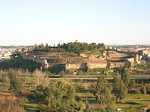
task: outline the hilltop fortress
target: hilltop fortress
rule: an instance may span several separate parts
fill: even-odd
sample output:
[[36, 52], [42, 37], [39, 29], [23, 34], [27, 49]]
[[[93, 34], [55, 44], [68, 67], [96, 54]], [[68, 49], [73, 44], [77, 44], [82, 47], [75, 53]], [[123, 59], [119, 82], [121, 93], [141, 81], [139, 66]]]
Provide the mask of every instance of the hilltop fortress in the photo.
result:
[[24, 53], [21, 55], [23, 59], [27, 60], [31, 60], [37, 63], [40, 63], [43, 69], [47, 69], [54, 66], [58, 66], [62, 67], [66, 70], [73, 69], [86, 69], [103, 68], [111, 68], [122, 67], [127, 65], [128, 66], [134, 66], [135, 63], [139, 63], [141, 61], [141, 57], [137, 54], [127, 55], [129, 54], [119, 53], [115, 51], [109, 51], [109, 57], [108, 55], [107, 57], [105, 52], [102, 56], [95, 55], [91, 55], [87, 56], [86, 54], [80, 54], [80, 56], [75, 56], [63, 53], [57, 52], [38, 52], [28, 53]]

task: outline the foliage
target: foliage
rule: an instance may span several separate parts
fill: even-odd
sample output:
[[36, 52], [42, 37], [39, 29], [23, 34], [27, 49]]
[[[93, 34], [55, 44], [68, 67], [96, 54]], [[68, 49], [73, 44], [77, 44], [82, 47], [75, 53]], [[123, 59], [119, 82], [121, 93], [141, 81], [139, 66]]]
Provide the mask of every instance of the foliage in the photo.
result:
[[108, 104], [107, 111], [110, 112], [115, 112], [116, 108], [117, 108], [116, 103], [116, 98], [114, 97], [112, 97], [110, 102]]
[[40, 68], [40, 64], [38, 64], [34, 62], [31, 60], [24, 60], [19, 54], [18, 57], [17, 57], [13, 59], [11, 59], [5, 62], [0, 66], [4, 69], [15, 68], [13, 69], [18, 68], [18, 69], [21, 68], [25, 70], [27, 69], [31, 72], [33, 72], [36, 68]]
[[79, 109], [78, 104], [75, 100], [75, 89], [73, 85], [72, 85], [68, 82], [64, 80], [62, 81], [56, 81], [52, 83], [47, 87], [46, 86], [44, 90], [43, 88], [43, 93], [42, 93], [43, 95], [41, 105], [40, 103], [39, 107], [42, 111], [43, 112], [60, 112], [58, 111], [65, 112], [74, 111], [74, 112], [78, 110]]
[[91, 75], [91, 74], [82, 70], [77, 70], [79, 71], [75, 74], [80, 75]]
[[15, 96], [20, 96], [21, 94], [22, 87], [22, 83], [20, 79], [19, 80], [19, 76], [18, 78], [17, 75], [13, 73], [9, 73], [10, 85], [10, 90], [12, 90]]
[[59, 43], [56, 48], [56, 46], [51, 47], [53, 46], [48, 46], [48, 44], [45, 45], [45, 46], [42, 44], [39, 45], [35, 44], [35, 49], [33, 50], [38, 51], [61, 51], [59, 52], [64, 51], [62, 52], [66, 51], [64, 52], [74, 53], [79, 55], [80, 53], [84, 53], [88, 51], [93, 52], [98, 52], [103, 53], [105, 48], [105, 46], [102, 42], [101, 44], [99, 43], [100, 44], [92, 43], [90, 44], [86, 43], [73, 42], [69, 43], [65, 43], [61, 45]]
[[60, 71], [59, 74], [62, 78], [65, 74], [65, 72], [64, 71]]
[[47, 75], [46, 73], [41, 71], [37, 69], [36, 69], [33, 74], [33, 75], [35, 79], [35, 85], [41, 85], [45, 87], [49, 85], [48, 73]]
[[60, 66], [54, 66], [52, 67], [47, 69], [48, 74], [49, 73], [58, 74], [62, 71], [64, 70], [64, 68]]
[[111, 100], [111, 91], [112, 89], [107, 80], [103, 77], [99, 77], [96, 85], [94, 89], [94, 94], [96, 98], [97, 102], [99, 102], [101, 104], [108, 104]]
[[122, 79], [121, 81], [121, 79], [118, 74], [114, 79], [113, 88], [114, 95], [116, 96], [116, 100], [117, 102], [119, 98], [120, 100], [120, 101], [126, 97], [127, 96], [127, 92], [128, 90], [123, 81]]
[[85, 110], [83, 111], [88, 112], [93, 112], [94, 109], [93, 108], [86, 99], [85, 106]]
[[8, 74], [4, 73], [2, 74], [1, 72], [0, 77], [0, 82], [7, 84], [9, 83], [9, 79]]
[[10, 100], [8, 100], [7, 97], [3, 103], [1, 101], [0, 104], [0, 111], [3, 112], [25, 112], [24, 108], [22, 107], [18, 101]]
[[128, 90], [128, 91], [132, 91], [131, 90], [133, 87], [135, 83], [135, 81], [133, 80], [131, 80], [130, 74], [131, 76], [131, 71], [129, 69], [125, 68], [124, 67], [123, 74], [122, 72], [121, 77], [124, 83]]
[[136, 67], [139, 68], [146, 69], [150, 70], [150, 63], [148, 62], [140, 64], [139, 65], [138, 63]]
[[95, 68], [93, 69], [88, 69], [88, 72], [102, 72], [112, 70], [114, 69], [108, 68]]

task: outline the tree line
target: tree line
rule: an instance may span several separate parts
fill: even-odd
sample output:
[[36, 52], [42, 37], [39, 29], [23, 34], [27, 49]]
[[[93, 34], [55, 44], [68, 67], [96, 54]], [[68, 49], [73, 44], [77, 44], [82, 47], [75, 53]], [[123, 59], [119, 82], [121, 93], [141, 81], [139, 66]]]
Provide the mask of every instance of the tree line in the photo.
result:
[[68, 43], [65, 43], [52, 46], [51, 46], [46, 43], [46, 45], [42, 44], [39, 45], [35, 44], [34, 49], [34, 51], [47, 51], [45, 52], [53, 51], [62, 52], [77, 53], [75, 54], [85, 53], [89, 51], [92, 52], [98, 52], [96, 51], [100, 52], [104, 52], [105, 48], [105, 47], [104, 43], [97, 43], [99, 44], [93, 43], [89, 43], [91, 44], [86, 43], [82, 42], [84, 43], [76, 42], [72, 42]]

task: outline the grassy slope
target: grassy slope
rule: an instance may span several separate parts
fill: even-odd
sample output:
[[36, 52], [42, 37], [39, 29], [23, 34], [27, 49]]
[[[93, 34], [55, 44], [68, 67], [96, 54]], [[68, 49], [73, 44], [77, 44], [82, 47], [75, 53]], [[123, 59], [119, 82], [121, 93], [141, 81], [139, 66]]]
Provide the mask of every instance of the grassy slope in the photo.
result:
[[36, 68], [40, 68], [40, 64], [38, 64], [30, 60], [25, 60], [19, 55], [17, 58], [11, 59], [2, 64], [1, 66], [3, 69], [14, 68], [18, 68], [27, 69], [31, 72], [33, 72]]

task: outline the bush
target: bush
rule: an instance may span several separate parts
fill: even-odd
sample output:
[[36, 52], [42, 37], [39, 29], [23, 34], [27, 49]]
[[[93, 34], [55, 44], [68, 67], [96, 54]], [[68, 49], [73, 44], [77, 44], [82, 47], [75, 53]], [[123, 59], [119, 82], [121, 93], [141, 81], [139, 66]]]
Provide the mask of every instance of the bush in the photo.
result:
[[4, 102], [5, 103], [0, 102], [0, 111], [3, 112], [25, 112], [24, 108], [21, 106], [20, 102], [15, 100], [16, 101], [12, 100], [8, 100], [7, 97]]

